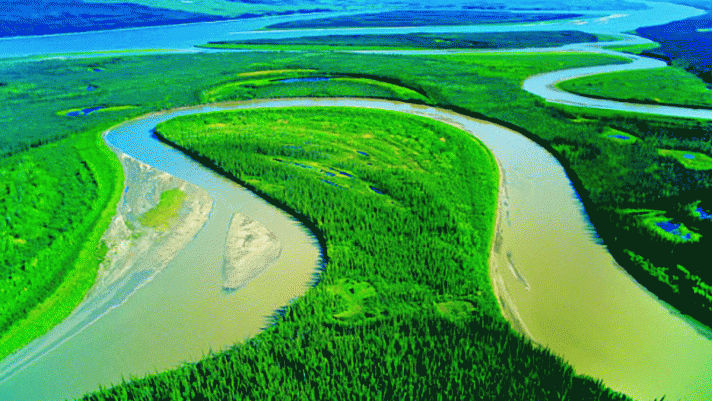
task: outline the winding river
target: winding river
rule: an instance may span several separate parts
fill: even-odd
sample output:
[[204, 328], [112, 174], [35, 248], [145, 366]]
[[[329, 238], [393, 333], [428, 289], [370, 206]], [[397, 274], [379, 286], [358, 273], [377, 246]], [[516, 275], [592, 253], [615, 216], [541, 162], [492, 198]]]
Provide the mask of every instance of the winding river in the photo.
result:
[[[27, 400], [50, 400], [74, 397], [129, 376], [159, 371], [200, 358], [211, 350], [220, 350], [260, 331], [271, 313], [308, 289], [320, 260], [320, 251], [311, 234], [290, 217], [244, 189], [212, 173], [175, 150], [158, 142], [151, 132], [157, 123], [177, 116], [220, 110], [260, 107], [327, 106], [379, 108], [420, 115], [450, 123], [478, 137], [491, 149], [500, 164], [503, 189], [500, 198], [498, 233], [491, 272], [503, 309], [516, 328], [568, 360], [579, 373], [602, 379], [608, 386], [642, 400], [667, 395], [666, 399], [712, 400], [712, 332], [696, 329], [630, 278], [596, 239], [581, 204], [562, 166], [545, 150], [523, 136], [506, 128], [435, 108], [382, 100], [356, 99], [280, 99], [193, 107], [149, 115], [126, 123], [107, 132], [106, 141], [114, 150], [204, 189], [214, 202], [204, 227], [159, 275], [147, 275], [139, 270], [87, 303], [49, 334], [0, 362], [0, 399]], [[233, 213], [246, 213], [285, 240], [281, 258], [263, 274], [236, 293], [226, 293], [220, 290], [220, 267], [228, 220]], [[567, 94], [555, 88], [555, 83], [573, 77], [626, 69], [657, 68], [665, 63], [634, 56], [631, 64], [560, 71], [529, 77], [523, 88], [550, 101], [580, 106], [690, 117], [712, 118], [710, 111], [670, 107], [634, 105]], [[151, 32], [163, 32], [140, 47], [181, 48], [188, 34], [202, 27], [204, 36], [193, 38], [190, 45], [205, 38], [220, 39], [229, 23], [212, 23], [81, 35], [78, 45], [70, 40], [74, 35], [0, 40], [0, 51], [9, 44], [15, 50], [4, 55], [46, 54], [62, 40], [84, 50], [92, 50], [109, 36]], [[603, 24], [580, 25], [575, 28], [593, 32], [618, 32], [698, 15], [698, 9], [647, 2], [653, 9], [648, 12], [628, 12], [629, 16]], [[572, 29], [563, 23], [528, 27], [425, 27], [418, 32]], [[564, 46], [562, 50], [607, 52], [600, 43]], [[232, 38], [281, 34], [251, 32], [226, 35]], [[401, 30], [358, 30], [370, 33], [405, 32]], [[645, 40], [627, 35], [629, 43]], [[127, 186], [132, 186], [132, 174], [127, 174]]]

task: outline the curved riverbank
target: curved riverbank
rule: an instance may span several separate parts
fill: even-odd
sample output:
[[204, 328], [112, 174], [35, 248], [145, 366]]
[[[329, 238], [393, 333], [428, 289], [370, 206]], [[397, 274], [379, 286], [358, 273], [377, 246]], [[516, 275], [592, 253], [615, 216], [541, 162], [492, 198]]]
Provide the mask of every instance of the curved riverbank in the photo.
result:
[[591, 46], [577, 45], [576, 49], [590, 52], [627, 57], [632, 63], [612, 66], [588, 67], [556, 71], [534, 75], [526, 79], [522, 86], [524, 90], [540, 97], [549, 102], [584, 108], [622, 111], [634, 113], [650, 114], [686, 118], [712, 119], [712, 110], [692, 107], [682, 107], [633, 103], [603, 98], [584, 96], [562, 90], [557, 85], [562, 82], [573, 79], [605, 73], [661, 68], [668, 66], [666, 62], [660, 60], [598, 48], [592, 44]]

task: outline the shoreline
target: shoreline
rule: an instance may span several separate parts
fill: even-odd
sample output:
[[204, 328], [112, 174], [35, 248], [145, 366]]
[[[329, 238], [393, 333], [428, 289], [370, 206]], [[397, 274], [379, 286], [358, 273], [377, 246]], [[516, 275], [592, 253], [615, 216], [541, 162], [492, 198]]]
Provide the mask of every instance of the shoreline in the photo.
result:
[[[500, 251], [503, 239], [501, 234], [505, 215], [508, 216], [507, 205], [507, 186], [506, 173], [501, 163], [494, 153], [476, 133], [469, 131], [463, 126], [447, 119], [423, 115], [423, 116], [452, 126], [470, 135], [483, 144], [490, 154], [497, 165], [499, 179], [494, 231], [491, 241], [488, 270], [491, 286], [502, 316], [511, 326], [515, 331], [524, 336], [538, 346], [542, 346], [531, 333], [521, 317], [506, 287], [497, 263], [498, 257], [502, 255]], [[475, 118], [457, 113], [460, 115], [479, 123], [494, 124], [489, 121]], [[520, 135], [525, 135], [517, 131], [511, 130]], [[446, 111], [450, 110], [440, 109]]]

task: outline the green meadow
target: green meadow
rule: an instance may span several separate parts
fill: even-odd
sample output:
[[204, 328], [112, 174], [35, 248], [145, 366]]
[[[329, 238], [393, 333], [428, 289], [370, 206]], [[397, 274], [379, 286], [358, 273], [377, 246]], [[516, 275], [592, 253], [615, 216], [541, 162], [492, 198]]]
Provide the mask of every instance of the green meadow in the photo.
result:
[[4, 178], [0, 184], [0, 207], [5, 217], [0, 222], [1, 277], [0, 286], [0, 358], [5, 356], [47, 331], [67, 317], [82, 300], [95, 281], [97, 271], [107, 249], [100, 240], [115, 214], [117, 203], [123, 190], [123, 170], [117, 159], [100, 138], [97, 129], [17, 154], [0, 160], [0, 175]]
[[636, 103], [673, 105], [678, 106], [704, 108], [712, 108], [712, 92], [706, 83], [694, 74], [677, 67], [667, 67], [658, 69], [610, 73], [576, 79], [563, 82], [557, 85], [561, 89], [586, 96], [598, 98], [607, 98]]
[[616, 45], [606, 46], [603, 48], [610, 50], [635, 54], [640, 54], [648, 50], [652, 50], [660, 47], [660, 43], [654, 42], [653, 43], [649, 43], [629, 45]]
[[706, 154], [696, 152], [692, 152], [680, 150], [660, 149], [658, 151], [659, 155], [670, 157], [676, 160], [686, 168], [696, 170], [712, 170], [712, 158]]
[[156, 206], [139, 217], [138, 221], [145, 226], [153, 228], [160, 231], [166, 231], [175, 223], [182, 206], [188, 194], [177, 188], [161, 192], [159, 203]]
[[[298, 72], [294, 73], [285, 73], [280, 76], [254, 79], [245, 79], [241, 77], [233, 81], [218, 85], [203, 92], [200, 99], [206, 102], [212, 102], [261, 98], [298, 97], [329, 97], [340, 96], [399, 99], [409, 101], [426, 102], [427, 98], [423, 94], [406, 87], [374, 79], [356, 77], [330, 76], [331, 74], [320, 74], [316, 72]], [[296, 80], [293, 82], [282, 82], [285, 80]], [[310, 81], [309, 78], [315, 78], [319, 80]]]
[[212, 42], [197, 47], [223, 49], [285, 50], [394, 50], [443, 49], [496, 49], [538, 47], [554, 47], [572, 43], [593, 42], [606, 39], [598, 35], [588, 34], [576, 31], [532, 31], [530, 32], [519, 32], [515, 37], [510, 33], [421, 33], [382, 35], [331, 35], [273, 39], [257, 39], [249, 40]]

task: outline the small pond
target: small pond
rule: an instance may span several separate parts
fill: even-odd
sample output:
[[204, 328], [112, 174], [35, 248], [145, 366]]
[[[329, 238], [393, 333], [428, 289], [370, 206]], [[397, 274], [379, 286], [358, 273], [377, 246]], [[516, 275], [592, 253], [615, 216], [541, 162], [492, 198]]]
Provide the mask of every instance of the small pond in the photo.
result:
[[330, 79], [331, 78], [321, 77], [308, 77], [306, 78], [295, 78], [285, 79], [279, 80], [279, 82], [284, 83], [289, 83], [308, 82], [312, 82], [329, 81]]
[[87, 108], [79, 110], [68, 112], [67, 111], [66, 116], [82, 116], [87, 115], [95, 111], [100, 110], [105, 108], [105, 106], [97, 106], [95, 107]]
[[703, 219], [712, 220], [712, 214], [710, 213], [709, 213], [700, 207], [697, 207], [695, 211], [699, 213], [701, 218]]
[[691, 234], [689, 233], [682, 235], [680, 231], [680, 223], [672, 223], [668, 221], [663, 221], [661, 222], [656, 222], [655, 224], [662, 229], [671, 234], [673, 234], [684, 240], [688, 240], [691, 238]]

